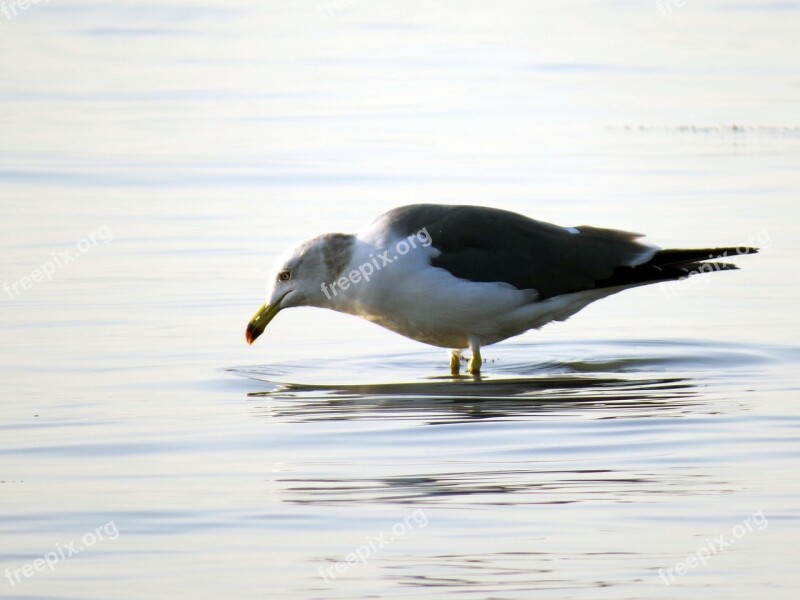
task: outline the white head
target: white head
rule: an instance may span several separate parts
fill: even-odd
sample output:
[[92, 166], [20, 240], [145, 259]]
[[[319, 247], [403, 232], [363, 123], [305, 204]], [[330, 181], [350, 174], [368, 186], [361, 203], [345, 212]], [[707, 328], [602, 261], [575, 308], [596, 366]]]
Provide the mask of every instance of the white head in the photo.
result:
[[323, 291], [323, 284], [335, 280], [348, 264], [351, 256], [354, 236], [346, 234], [325, 234], [304, 242], [281, 255], [276, 261], [269, 283], [266, 303], [262, 305], [250, 321], [246, 330], [246, 340], [250, 345], [256, 340], [279, 311], [285, 308], [301, 306], [331, 307], [331, 301]]

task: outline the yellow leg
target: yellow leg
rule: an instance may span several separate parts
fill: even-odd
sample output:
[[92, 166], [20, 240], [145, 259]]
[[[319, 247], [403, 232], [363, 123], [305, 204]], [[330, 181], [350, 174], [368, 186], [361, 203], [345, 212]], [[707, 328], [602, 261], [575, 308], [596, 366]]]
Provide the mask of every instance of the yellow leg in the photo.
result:
[[472, 375], [479, 375], [481, 370], [482, 360], [480, 350], [474, 350], [468, 364], [468, 372]]
[[450, 367], [451, 375], [455, 376], [459, 375], [460, 369], [461, 351], [458, 349], [450, 349]]
[[468, 364], [468, 372], [472, 375], [477, 377], [480, 373], [481, 367], [483, 363], [480, 351], [480, 340], [475, 336], [470, 336], [469, 344], [472, 355]]

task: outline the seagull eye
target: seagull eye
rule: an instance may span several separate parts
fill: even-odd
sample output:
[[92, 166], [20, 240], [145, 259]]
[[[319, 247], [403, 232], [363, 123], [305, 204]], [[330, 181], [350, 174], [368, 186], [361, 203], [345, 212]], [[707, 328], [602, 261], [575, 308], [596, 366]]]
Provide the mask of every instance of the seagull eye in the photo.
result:
[[291, 272], [289, 271], [284, 271], [280, 273], [279, 272], [278, 279], [281, 281], [287, 281], [291, 279]]

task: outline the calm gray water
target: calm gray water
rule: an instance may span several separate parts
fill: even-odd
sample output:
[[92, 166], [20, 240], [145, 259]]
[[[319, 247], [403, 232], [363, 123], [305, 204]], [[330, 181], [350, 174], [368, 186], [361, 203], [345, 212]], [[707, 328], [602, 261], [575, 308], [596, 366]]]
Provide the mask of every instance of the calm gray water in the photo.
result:
[[[369, 0], [98, 3], [52, 0], [0, 14], [0, 286], [0, 596], [18, 599], [228, 598], [796, 598], [798, 583], [800, 411], [798, 407], [798, 189], [800, 185], [800, 3], [721, 1], [380, 2]], [[244, 344], [244, 325], [263, 299], [272, 260], [285, 246], [324, 231], [356, 231], [385, 208], [421, 201], [490, 204], [568, 226], [586, 223], [645, 232], [661, 246], [759, 245], [762, 254], [738, 258], [742, 270], [624, 292], [568, 320], [486, 349], [485, 379], [449, 381], [445, 354], [348, 316], [309, 308], [283, 312], [252, 348]]]

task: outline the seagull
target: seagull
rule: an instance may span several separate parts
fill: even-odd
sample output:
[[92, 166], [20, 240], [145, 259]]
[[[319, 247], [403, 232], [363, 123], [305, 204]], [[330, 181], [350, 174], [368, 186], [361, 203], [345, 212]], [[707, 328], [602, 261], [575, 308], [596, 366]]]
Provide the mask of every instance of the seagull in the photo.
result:
[[593, 302], [632, 287], [685, 278], [695, 274], [736, 269], [732, 263], [703, 261], [758, 252], [756, 247], [732, 247], [693, 249], [664, 249], [642, 240], [643, 234], [589, 226], [562, 227], [496, 208], [466, 205], [415, 204], [396, 208], [382, 214], [358, 234], [327, 233], [303, 242], [280, 256], [270, 277], [267, 299], [246, 326], [246, 342], [252, 344], [281, 309], [302, 306], [313, 306], [358, 316], [413, 340], [450, 350], [450, 374], [458, 377], [463, 350], [470, 348], [468, 374], [479, 377], [482, 364], [481, 348], [555, 321], [563, 321]]

